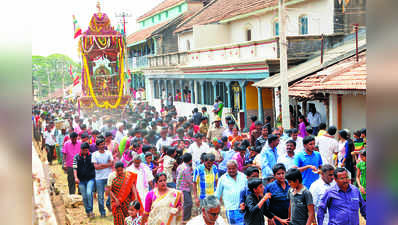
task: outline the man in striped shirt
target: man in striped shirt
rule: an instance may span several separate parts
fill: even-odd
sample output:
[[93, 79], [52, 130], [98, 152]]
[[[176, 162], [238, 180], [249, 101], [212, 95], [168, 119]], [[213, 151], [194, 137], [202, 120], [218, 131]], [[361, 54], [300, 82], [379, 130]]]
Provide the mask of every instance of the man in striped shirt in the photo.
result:
[[194, 186], [193, 191], [194, 189], [194, 196], [195, 202], [198, 207], [202, 205], [204, 198], [209, 195], [213, 195], [215, 192], [218, 179], [218, 172], [217, 168], [214, 164], [215, 159], [215, 155], [211, 153], [204, 155], [204, 162], [195, 169], [193, 178]]
[[183, 162], [177, 169], [176, 189], [182, 191], [184, 199], [183, 200], [184, 204], [183, 205], [183, 221], [187, 222], [191, 217], [191, 212], [193, 204], [192, 199], [191, 192], [191, 188], [193, 183], [192, 176], [192, 166], [191, 168], [192, 160], [192, 155], [189, 153], [185, 153], [182, 157]]

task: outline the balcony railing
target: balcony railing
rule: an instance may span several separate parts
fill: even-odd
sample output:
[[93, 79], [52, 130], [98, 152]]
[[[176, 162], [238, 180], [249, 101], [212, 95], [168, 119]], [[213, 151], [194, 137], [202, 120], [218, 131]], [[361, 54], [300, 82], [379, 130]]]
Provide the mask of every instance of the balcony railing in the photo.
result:
[[[207, 48], [197, 49], [186, 52], [179, 52], [166, 54], [162, 55], [148, 56], [147, 66], [151, 68], [162, 67], [185, 66], [203, 66], [238, 63], [243, 62], [250, 62], [271, 59], [279, 59], [279, 37], [275, 37], [263, 40], [242, 42], [209, 47]], [[323, 38], [323, 47], [325, 51], [337, 43], [341, 42], [343, 38], [343, 34], [333, 34], [331, 35], [307, 35], [287, 36], [288, 44], [287, 54], [289, 59], [305, 59], [321, 53], [322, 40]]]
[[172, 53], [161, 55], [152, 56], [148, 57], [149, 61], [149, 66], [152, 67], [167, 67], [181, 65], [186, 65], [187, 60], [187, 56], [188, 56], [187, 52], [174, 52], [176, 53]]
[[264, 40], [243, 42], [211, 47], [207, 48], [193, 50], [189, 52], [188, 61], [187, 65], [197, 66], [204, 65], [233, 63], [238, 62], [247, 61], [251, 61], [259, 59], [273, 59], [277, 58], [278, 46], [277, 39], [275, 38]]
[[150, 57], [150, 55], [146, 55], [146, 56], [133, 57], [129, 57], [128, 60], [128, 66], [130, 70], [134, 70], [148, 67], [148, 57]]

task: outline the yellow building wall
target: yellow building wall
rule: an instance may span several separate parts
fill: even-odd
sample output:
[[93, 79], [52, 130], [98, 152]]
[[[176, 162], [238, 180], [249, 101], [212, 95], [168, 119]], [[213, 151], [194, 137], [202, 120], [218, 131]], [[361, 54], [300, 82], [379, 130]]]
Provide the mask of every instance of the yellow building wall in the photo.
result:
[[[257, 88], [252, 86], [251, 85], [255, 82], [249, 82], [247, 86], [246, 87], [246, 98], [247, 110], [258, 110], [258, 99]], [[272, 93], [271, 89], [265, 88], [262, 89], [263, 108], [266, 109], [272, 109]]]

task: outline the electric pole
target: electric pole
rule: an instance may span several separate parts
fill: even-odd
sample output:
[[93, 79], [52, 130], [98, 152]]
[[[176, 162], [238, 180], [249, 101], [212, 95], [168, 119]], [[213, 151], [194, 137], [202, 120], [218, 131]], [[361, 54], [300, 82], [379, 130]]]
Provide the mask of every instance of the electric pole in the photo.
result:
[[[127, 75], [128, 73], [128, 69], [127, 64], [128, 59], [127, 46], [127, 39], [126, 30], [126, 26], [127, 20], [126, 22], [126, 17], [131, 17], [132, 15], [129, 10], [124, 9], [114, 15], [117, 17], [122, 18], [123, 28], [123, 39], [125, 44], [124, 45], [124, 61], [123, 59], [124, 65], [124, 71]], [[125, 82], [123, 87], [119, 87], [124, 89], [123, 92], [123, 94], [127, 94], [129, 89], [128, 88], [127, 82]], [[122, 76], [125, 76], [123, 73]]]
[[279, 0], [279, 20], [280, 28], [279, 35], [280, 57], [280, 78], [281, 92], [282, 126], [285, 129], [290, 129], [290, 125], [289, 102], [288, 87], [287, 68], [287, 48], [286, 27], [286, 20], [285, 9], [283, 0]]
[[45, 68], [47, 74], [48, 80], [48, 97], [50, 100], [51, 89], [51, 85], [50, 74], [48, 69], [46, 66], [46, 70]]

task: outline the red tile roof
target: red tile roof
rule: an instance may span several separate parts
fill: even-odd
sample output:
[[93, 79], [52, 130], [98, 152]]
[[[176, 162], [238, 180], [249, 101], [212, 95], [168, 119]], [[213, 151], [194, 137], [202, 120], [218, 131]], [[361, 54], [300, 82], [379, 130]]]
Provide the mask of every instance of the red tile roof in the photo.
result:
[[366, 51], [359, 54], [359, 62], [356, 62], [356, 56], [351, 57], [327, 68], [313, 75], [307, 77], [295, 83], [289, 87], [289, 95], [293, 96], [304, 97], [308, 97], [315, 93], [325, 92], [346, 91], [366, 91], [367, 72], [366, 57]]
[[307, 77], [295, 83], [291, 86], [289, 88], [289, 95], [293, 96], [302, 97], [309, 97], [312, 93], [313, 86], [316, 84], [326, 76], [324, 75], [314, 75]]
[[190, 29], [195, 25], [201, 25], [213, 23], [222, 20], [234, 17], [240, 15], [255, 11], [261, 9], [277, 5], [279, 1], [275, 0], [213, 0], [200, 12], [190, 20], [185, 23], [181, 24], [175, 32], [179, 32]]
[[137, 18], [137, 22], [138, 22], [146, 18], [154, 15], [166, 9], [178, 4], [179, 3], [184, 1], [186, 0], [165, 0], [153, 8], [149, 11]]
[[136, 42], [144, 40], [151, 36], [151, 34], [166, 24], [171, 21], [169, 20], [163, 22], [147, 28], [143, 29], [131, 34], [127, 37], [127, 45], [132, 44]]

